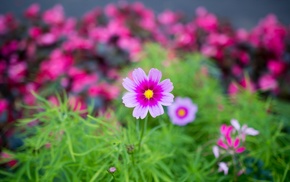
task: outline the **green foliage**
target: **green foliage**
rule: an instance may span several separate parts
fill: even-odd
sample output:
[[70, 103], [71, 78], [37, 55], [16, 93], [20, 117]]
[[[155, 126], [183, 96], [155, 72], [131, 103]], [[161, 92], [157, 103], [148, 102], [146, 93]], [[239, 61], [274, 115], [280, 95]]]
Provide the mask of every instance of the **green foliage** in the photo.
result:
[[[222, 123], [228, 124], [232, 118], [239, 120], [241, 124], [245, 124], [259, 131], [260, 135], [247, 137], [246, 141], [246, 152], [242, 154], [240, 158], [245, 164], [245, 173], [238, 177], [238, 181], [286, 181], [290, 179], [289, 164], [290, 158], [289, 135], [283, 130], [288, 127], [285, 119], [289, 121], [289, 117], [273, 114], [269, 111], [275, 107], [271, 99], [264, 101], [255, 94], [244, 91], [234, 97], [229, 98], [223, 94], [219, 81], [219, 73], [215, 67], [210, 61], [197, 54], [181, 55], [181, 60], [167, 57], [169, 53], [158, 46], [152, 44], [147, 46], [143, 61], [135, 63], [134, 67], [141, 67], [147, 71], [154, 66], [163, 72], [163, 78], [170, 78], [173, 83], [175, 96], [190, 97], [198, 106], [198, 113], [195, 121], [183, 127], [173, 125], [166, 113], [156, 118], [148, 117], [148, 125], [146, 130], [145, 124], [144, 120], [137, 120], [132, 117], [132, 110], [122, 105], [120, 97], [115, 103], [115, 109], [96, 116], [90, 110], [86, 113], [79, 113], [70, 109], [65, 96], [60, 102], [60, 106], [55, 106], [37, 95], [40, 104], [35, 108], [38, 112], [30, 117], [19, 121], [19, 128], [25, 128], [24, 146], [13, 154], [19, 162], [11, 172], [0, 171], [0, 174], [4, 181], [157, 181], [234, 181], [233, 174], [233, 169], [230, 168], [228, 176], [218, 172], [218, 162], [211, 151], [219, 136], [219, 128]], [[140, 134], [145, 127], [144, 136], [139, 149]], [[28, 127], [28, 123], [34, 121], [39, 122], [36, 126]], [[116, 167], [116, 172], [111, 173], [107, 170], [111, 167]], [[124, 70], [125, 76], [132, 68]]]

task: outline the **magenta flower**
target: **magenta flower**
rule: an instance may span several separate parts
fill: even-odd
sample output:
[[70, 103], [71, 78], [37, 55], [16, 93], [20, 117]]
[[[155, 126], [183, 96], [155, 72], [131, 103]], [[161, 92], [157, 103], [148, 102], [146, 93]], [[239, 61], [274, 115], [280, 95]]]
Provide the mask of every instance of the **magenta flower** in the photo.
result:
[[[234, 138], [232, 135], [235, 131], [233, 126], [228, 126], [224, 124], [220, 127], [221, 137], [218, 139], [217, 144], [218, 146], [226, 150], [227, 152], [232, 153], [240, 153], [244, 152], [246, 148], [240, 145], [242, 145], [239, 137]], [[214, 155], [217, 156], [219, 156], [215, 154], [219, 153], [219, 151], [215, 149], [215, 151], [213, 148]]]
[[177, 97], [172, 105], [168, 107], [168, 113], [171, 119], [172, 123], [181, 126], [183, 126], [189, 123], [194, 121], [196, 112], [197, 112], [198, 108], [195, 104], [193, 104], [190, 98], [185, 98]]
[[265, 91], [272, 90], [276, 90], [278, 87], [278, 83], [274, 77], [270, 74], [266, 74], [262, 76], [259, 79], [259, 85], [261, 90]]
[[148, 76], [147, 77], [146, 73], [140, 68], [133, 70], [132, 74], [133, 80], [129, 78], [125, 78], [123, 82], [124, 88], [129, 91], [123, 97], [123, 102], [126, 107], [133, 108], [134, 106], [133, 115], [134, 117], [144, 119], [149, 111], [152, 117], [156, 118], [155, 117], [163, 114], [164, 112], [162, 105], [167, 106], [171, 105], [173, 101], [174, 96], [170, 93], [173, 89], [173, 84], [168, 78], [160, 82], [162, 74], [159, 70], [154, 68], [150, 69]]

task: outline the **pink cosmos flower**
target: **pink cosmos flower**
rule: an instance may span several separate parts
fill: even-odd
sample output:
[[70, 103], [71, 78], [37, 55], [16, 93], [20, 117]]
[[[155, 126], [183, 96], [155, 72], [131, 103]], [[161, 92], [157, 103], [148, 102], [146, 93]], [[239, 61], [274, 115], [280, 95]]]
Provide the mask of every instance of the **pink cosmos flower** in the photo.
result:
[[197, 105], [193, 104], [190, 98], [185, 98], [177, 97], [172, 105], [168, 107], [168, 113], [171, 119], [172, 123], [181, 126], [183, 126], [195, 120], [195, 115], [198, 109]]
[[154, 68], [150, 69], [148, 76], [146, 74], [141, 68], [136, 68], [132, 73], [133, 80], [129, 78], [125, 78], [122, 83], [125, 89], [129, 91], [123, 97], [123, 102], [126, 107], [133, 108], [134, 106], [133, 115], [134, 117], [144, 119], [149, 111], [152, 117], [156, 118], [155, 117], [163, 114], [164, 112], [162, 105], [166, 106], [170, 106], [172, 104], [174, 96], [170, 93], [173, 89], [173, 84], [168, 78], [160, 82], [162, 74], [159, 70]]

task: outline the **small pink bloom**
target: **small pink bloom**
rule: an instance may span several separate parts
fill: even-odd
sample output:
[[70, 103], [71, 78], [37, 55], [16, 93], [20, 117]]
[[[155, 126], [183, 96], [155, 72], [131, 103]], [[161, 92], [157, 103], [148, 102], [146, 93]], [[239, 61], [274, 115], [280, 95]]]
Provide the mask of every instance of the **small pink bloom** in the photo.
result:
[[38, 37], [37, 41], [39, 45], [48, 46], [54, 44], [57, 40], [58, 39], [57, 36], [52, 33], [45, 33]]
[[173, 124], [181, 126], [183, 126], [195, 120], [196, 113], [198, 110], [198, 109], [197, 105], [192, 102], [190, 98], [185, 98], [177, 97], [172, 105], [168, 107], [168, 114]]
[[245, 42], [248, 41], [249, 33], [248, 34], [247, 30], [243, 29], [238, 29], [236, 32], [236, 36], [237, 40], [241, 42]]
[[48, 24], [53, 25], [61, 24], [65, 19], [64, 12], [62, 5], [58, 5], [60, 4], [56, 5], [51, 9], [46, 10], [43, 15], [43, 21]]
[[219, 156], [219, 150], [218, 146], [213, 146], [213, 150], [212, 148], [215, 158], [218, 158]]
[[29, 36], [34, 39], [36, 39], [42, 35], [42, 29], [39, 27], [34, 26], [30, 28], [29, 31]]
[[211, 57], [215, 57], [216, 54], [217, 56], [217, 52], [218, 52], [216, 47], [211, 45], [204, 45], [201, 50], [201, 53], [206, 56]]
[[12, 168], [13, 167], [17, 164], [17, 160], [15, 160], [13, 156], [10, 154], [5, 152], [1, 152], [0, 157], [0, 163], [5, 162], [8, 166]]
[[278, 84], [274, 77], [273, 76], [269, 74], [267, 74], [262, 76], [261, 76], [259, 80], [259, 85], [261, 90], [266, 91], [270, 90], [274, 90], [278, 88]]
[[239, 88], [236, 83], [232, 82], [231, 82], [228, 88], [228, 91], [229, 95], [236, 95], [238, 93], [239, 89]]
[[26, 15], [24, 16], [30, 19], [34, 19], [38, 17], [37, 16], [39, 15], [40, 8], [39, 4], [35, 3], [31, 5], [26, 9], [26, 10], [24, 14]]
[[3, 99], [0, 99], [0, 115], [8, 109], [8, 104], [7, 100]]
[[19, 82], [24, 81], [22, 80], [26, 77], [25, 76], [27, 70], [27, 66], [25, 62], [20, 62], [10, 65], [8, 72], [8, 75], [10, 79], [14, 81]]
[[243, 71], [241, 67], [237, 65], [233, 65], [235, 66], [232, 66], [232, 71], [233, 75], [234, 75], [238, 77], [241, 75], [242, 75]]
[[248, 78], [243, 78], [240, 83], [241, 86], [248, 91], [253, 92], [255, 91], [255, 84]]
[[219, 165], [219, 167], [218, 171], [221, 172], [223, 171], [226, 176], [228, 173], [229, 168], [225, 162], [221, 162], [217, 164]]
[[270, 60], [267, 65], [268, 69], [270, 70], [272, 74], [276, 76], [280, 76], [284, 71], [286, 68], [285, 64], [281, 61], [277, 60]]
[[51, 97], [50, 96], [48, 100], [52, 105], [53, 106], [59, 106], [59, 100], [56, 98], [58, 97], [52, 96]]
[[179, 18], [179, 15], [174, 12], [170, 11], [171, 10], [167, 10], [158, 15], [158, 18], [159, 22], [165, 25], [168, 25], [176, 23], [176, 22]]
[[138, 60], [139, 55], [142, 50], [142, 46], [140, 41], [139, 40], [135, 38], [134, 38], [125, 37], [121, 38], [119, 42], [118, 43], [118, 44], [122, 49], [127, 50], [127, 51], [130, 55], [131, 60], [136, 61]]
[[75, 111], [83, 111], [87, 109], [87, 105], [85, 103], [80, 97], [74, 96], [70, 96], [69, 99], [69, 104], [71, 108]]
[[6, 22], [6, 18], [2, 15], [0, 15], [0, 36], [2, 34], [6, 34], [4, 33], [8, 32], [9, 28]]
[[202, 7], [198, 7], [196, 11], [197, 17], [195, 21], [197, 26], [202, 28], [207, 31], [215, 31], [217, 29], [218, 25], [218, 20], [214, 14], [212, 14], [208, 13], [206, 9]]

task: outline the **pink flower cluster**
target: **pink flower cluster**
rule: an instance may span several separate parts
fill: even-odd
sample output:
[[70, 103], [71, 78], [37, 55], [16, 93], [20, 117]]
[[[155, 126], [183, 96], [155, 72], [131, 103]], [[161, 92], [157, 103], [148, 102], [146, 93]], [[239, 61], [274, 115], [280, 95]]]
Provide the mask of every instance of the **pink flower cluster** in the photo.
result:
[[[239, 122], [235, 119], [231, 119], [231, 125], [228, 126], [224, 124], [220, 127], [220, 131], [221, 135], [219, 139], [218, 138], [217, 143], [218, 144], [213, 147], [213, 152], [215, 157], [218, 158], [222, 155], [229, 155], [233, 156], [237, 154], [243, 153], [246, 149], [245, 144], [244, 146], [246, 139], [246, 135], [249, 135], [254, 136], [259, 134], [260, 133], [256, 130], [252, 128], [250, 128], [246, 125], [240, 126]], [[219, 165], [219, 171], [223, 171], [225, 175], [226, 174], [228, 173], [228, 167], [226, 163], [224, 162], [220, 162]]]

